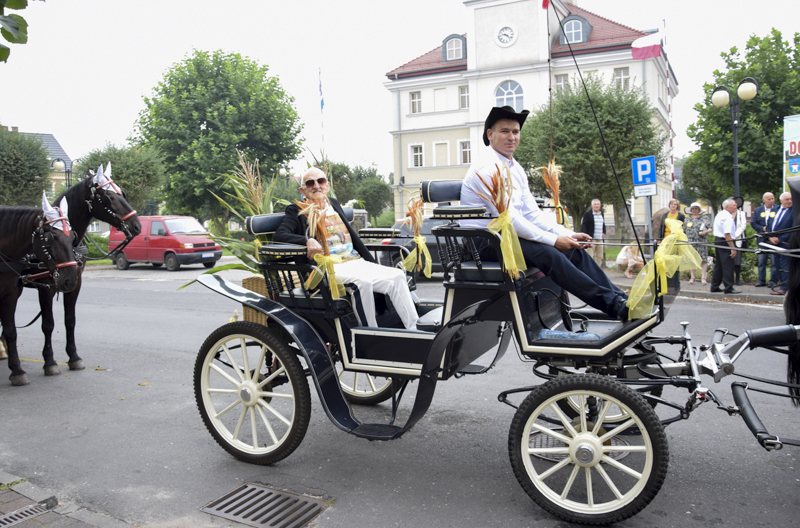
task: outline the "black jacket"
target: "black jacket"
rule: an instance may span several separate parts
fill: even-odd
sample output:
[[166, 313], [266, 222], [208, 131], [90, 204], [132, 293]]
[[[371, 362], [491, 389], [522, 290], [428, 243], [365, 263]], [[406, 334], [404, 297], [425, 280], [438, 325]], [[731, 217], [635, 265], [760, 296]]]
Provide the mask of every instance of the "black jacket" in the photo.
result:
[[[296, 204], [292, 204], [287, 207], [283, 221], [277, 230], [274, 237], [274, 241], [299, 245], [306, 246], [308, 239], [307, 233], [308, 225], [307, 216], [299, 214], [300, 209]], [[375, 262], [375, 260], [351, 225], [346, 219], [343, 209], [337, 200], [332, 198], [328, 198], [331, 205], [346, 225], [352, 241], [354, 249], [358, 252], [361, 257], [370, 262]]]
[[[583, 233], [587, 234], [592, 237], [594, 237], [594, 232], [595, 227], [594, 222], [594, 216], [592, 208], [585, 212], [582, 218], [580, 230]], [[606, 225], [604, 220], [603, 225], [603, 234], [606, 235]]]

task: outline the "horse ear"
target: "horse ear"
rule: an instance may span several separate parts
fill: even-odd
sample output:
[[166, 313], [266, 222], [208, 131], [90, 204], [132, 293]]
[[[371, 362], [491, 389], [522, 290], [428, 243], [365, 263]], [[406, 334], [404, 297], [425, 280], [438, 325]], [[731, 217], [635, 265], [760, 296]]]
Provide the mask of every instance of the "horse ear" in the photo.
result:
[[111, 162], [108, 162], [105, 169], [104, 175], [110, 180], [112, 179], [112, 171]]
[[68, 203], [66, 197], [63, 197], [59, 205], [60, 208], [62, 213], [65, 217], [68, 217]]
[[48, 212], [47, 211], [52, 209], [52, 208], [47, 200], [46, 194], [43, 191], [42, 196], [42, 206], [41, 206], [44, 212]]

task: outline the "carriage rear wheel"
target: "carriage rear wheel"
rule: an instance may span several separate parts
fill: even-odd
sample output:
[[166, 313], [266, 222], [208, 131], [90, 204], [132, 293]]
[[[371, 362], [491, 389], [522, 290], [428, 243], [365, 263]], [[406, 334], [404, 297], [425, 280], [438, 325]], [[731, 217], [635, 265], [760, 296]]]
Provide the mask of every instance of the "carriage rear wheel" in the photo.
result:
[[307, 429], [311, 411], [309, 385], [297, 356], [276, 333], [264, 326], [249, 322], [234, 322], [218, 328], [203, 343], [196, 361], [194, 375], [195, 398], [202, 418], [208, 430], [220, 445], [237, 459], [253, 464], [272, 464], [288, 456], [301, 444]]
[[336, 367], [337, 373], [342, 391], [345, 397], [350, 403], [362, 405], [376, 405], [385, 401], [391, 398], [392, 390], [392, 382], [391, 378], [373, 376], [367, 373], [344, 370], [341, 361], [336, 361]]
[[[576, 374], [553, 379], [533, 390], [519, 408], [513, 420], [509, 435], [509, 453], [514, 473], [525, 491], [542, 508], [570, 522], [601, 525], [622, 521], [636, 514], [649, 504], [659, 491], [667, 472], [669, 457], [667, 442], [663, 427], [655, 412], [642, 395], [612, 379], [590, 374]], [[578, 403], [579, 414], [572, 420], [563, 412], [559, 402], [574, 398]], [[611, 422], [605, 417], [616, 408], [626, 416], [623, 422]]]

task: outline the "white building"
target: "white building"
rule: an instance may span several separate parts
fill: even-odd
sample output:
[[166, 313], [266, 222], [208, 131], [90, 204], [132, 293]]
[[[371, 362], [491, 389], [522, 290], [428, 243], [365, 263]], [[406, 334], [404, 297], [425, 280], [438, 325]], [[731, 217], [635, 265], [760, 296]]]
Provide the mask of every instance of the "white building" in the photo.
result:
[[[394, 157], [394, 192], [396, 217], [402, 217], [406, 203], [421, 181], [435, 179], [462, 179], [473, 157], [485, 148], [482, 142], [483, 122], [493, 106], [509, 105], [517, 110], [534, 109], [547, 102], [550, 82], [556, 90], [578, 74], [567, 44], [568, 39], [583, 75], [599, 75], [607, 82], [615, 81], [630, 89], [643, 89], [654, 109], [654, 120], [670, 133], [670, 144], [665, 146], [670, 164], [659, 178], [658, 194], [652, 201], [654, 211], [665, 205], [672, 196], [671, 133], [669, 126], [669, 99], [677, 94], [677, 83], [671, 71], [668, 76], [663, 48], [660, 57], [643, 60], [632, 60], [631, 42], [652, 32], [638, 31], [579, 8], [576, 0], [552, 0], [550, 9], [544, 11], [540, 0], [465, 0], [469, 23], [466, 35], [445, 35], [439, 47], [387, 73], [388, 81], [383, 84], [392, 94]], [[637, 199], [633, 211], [636, 223], [644, 220], [644, 199]], [[548, 68], [548, 55], [553, 60]]]

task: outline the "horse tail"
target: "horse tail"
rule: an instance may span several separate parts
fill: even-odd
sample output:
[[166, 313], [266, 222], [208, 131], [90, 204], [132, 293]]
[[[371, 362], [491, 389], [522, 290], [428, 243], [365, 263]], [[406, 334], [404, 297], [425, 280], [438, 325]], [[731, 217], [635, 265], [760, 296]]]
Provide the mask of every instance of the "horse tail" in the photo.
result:
[[[784, 308], [787, 324], [800, 325], [800, 260], [788, 257], [789, 265], [787, 292], [784, 303]], [[787, 382], [796, 385], [800, 384], [800, 344], [796, 343], [789, 347], [787, 366]], [[791, 235], [789, 241], [789, 249], [800, 248], [800, 231], [794, 231]], [[800, 388], [789, 388], [793, 403], [796, 407], [800, 407]]]

